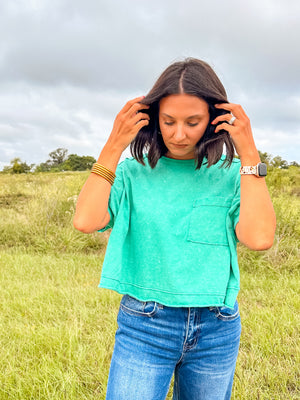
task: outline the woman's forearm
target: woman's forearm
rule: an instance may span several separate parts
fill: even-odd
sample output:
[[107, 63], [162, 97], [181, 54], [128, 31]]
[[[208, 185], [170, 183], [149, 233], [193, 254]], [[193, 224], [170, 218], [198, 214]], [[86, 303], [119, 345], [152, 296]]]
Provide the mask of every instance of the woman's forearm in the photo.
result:
[[[101, 176], [91, 173], [84, 185], [79, 195], [77, 202], [75, 214], [73, 222], [75, 228], [84, 233], [90, 233], [95, 231], [104, 227], [109, 220], [108, 217], [108, 202], [111, 190], [111, 184]], [[107, 142], [102, 151], [97, 161], [99, 163], [115, 173], [122, 151]]]
[[[251, 249], [256, 250], [265, 250], [271, 247], [273, 243], [276, 226], [276, 217], [265, 180], [264, 178], [253, 175], [241, 175], [241, 192], [240, 215], [239, 222], [236, 227], [236, 233], [239, 241]], [[257, 165], [260, 161], [259, 155], [256, 150], [253, 154], [241, 157], [241, 166], [252, 166]]]

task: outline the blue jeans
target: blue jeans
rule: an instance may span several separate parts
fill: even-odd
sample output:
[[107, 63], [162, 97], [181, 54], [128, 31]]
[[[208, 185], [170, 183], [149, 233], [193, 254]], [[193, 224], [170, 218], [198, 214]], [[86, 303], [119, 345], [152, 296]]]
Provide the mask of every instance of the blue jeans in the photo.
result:
[[173, 400], [230, 400], [236, 360], [238, 354], [241, 326], [237, 301], [233, 310], [226, 307], [188, 308], [167, 307], [155, 302], [142, 302], [126, 294], [122, 299], [118, 316], [118, 325], [108, 381], [106, 400], [164, 400], [167, 395], [172, 377], [174, 372], [174, 379]]

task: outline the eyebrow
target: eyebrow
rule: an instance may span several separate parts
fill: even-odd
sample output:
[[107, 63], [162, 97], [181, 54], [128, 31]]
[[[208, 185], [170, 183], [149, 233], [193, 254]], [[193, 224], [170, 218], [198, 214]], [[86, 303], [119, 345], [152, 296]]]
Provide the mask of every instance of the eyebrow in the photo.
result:
[[[202, 118], [202, 115], [198, 114], [193, 115], [186, 118], [188, 119], [199, 118]], [[165, 113], [162, 113], [162, 115], [172, 119], [173, 119], [175, 118]]]

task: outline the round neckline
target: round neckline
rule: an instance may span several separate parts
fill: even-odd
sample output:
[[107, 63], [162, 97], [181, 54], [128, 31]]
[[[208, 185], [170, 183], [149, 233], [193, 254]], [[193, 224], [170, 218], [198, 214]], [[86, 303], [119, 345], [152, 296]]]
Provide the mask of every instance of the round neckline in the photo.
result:
[[195, 159], [178, 159], [170, 158], [165, 156], [161, 156], [160, 159], [167, 162], [175, 164], [195, 164]]

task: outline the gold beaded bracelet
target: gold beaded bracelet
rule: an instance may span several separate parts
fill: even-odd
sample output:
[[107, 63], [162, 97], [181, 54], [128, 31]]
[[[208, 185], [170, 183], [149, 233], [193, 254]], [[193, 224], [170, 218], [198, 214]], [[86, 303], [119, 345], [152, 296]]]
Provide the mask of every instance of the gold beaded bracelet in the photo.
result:
[[116, 175], [110, 170], [102, 165], [98, 163], [94, 163], [92, 168], [91, 172], [96, 174], [102, 177], [108, 181], [111, 185], [113, 185]]

